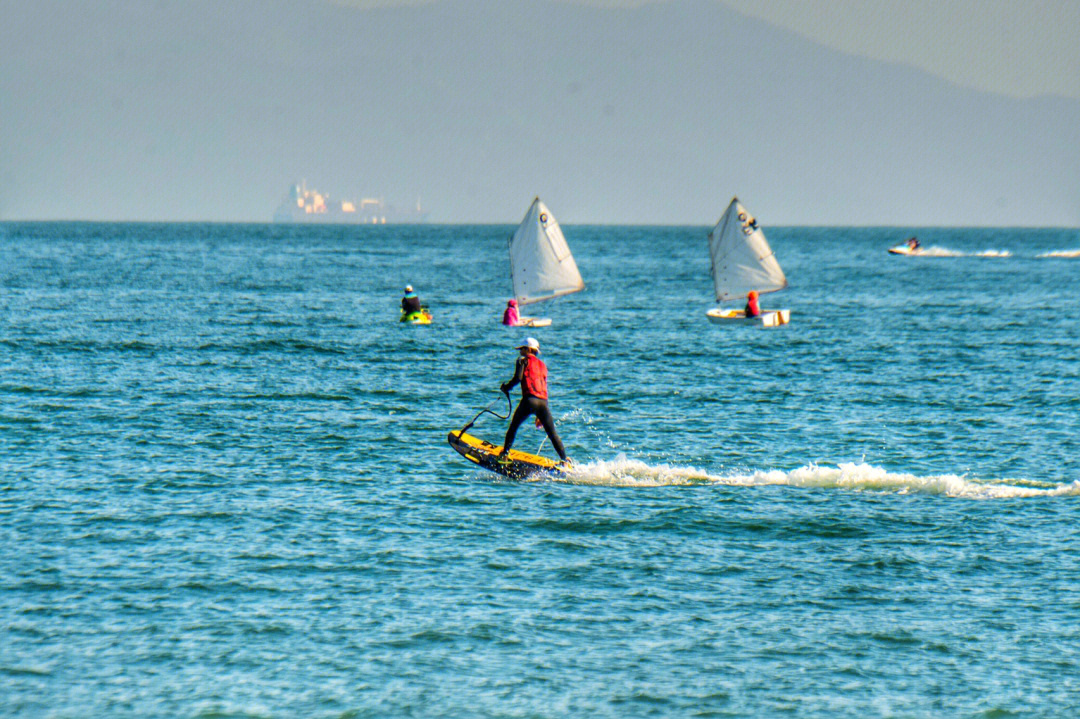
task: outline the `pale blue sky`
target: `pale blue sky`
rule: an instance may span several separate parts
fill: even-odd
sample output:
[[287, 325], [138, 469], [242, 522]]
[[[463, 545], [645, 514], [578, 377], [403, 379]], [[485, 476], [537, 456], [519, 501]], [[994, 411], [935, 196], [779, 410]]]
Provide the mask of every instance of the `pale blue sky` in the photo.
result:
[[[960, 85], [1022, 98], [1043, 94], [1056, 94], [1080, 100], [1080, 0], [714, 0], [736, 10], [787, 29], [825, 46], [868, 58], [905, 63]], [[632, 8], [671, 0], [561, 0], [565, 2], [611, 9]], [[446, 0], [332, 0], [344, 5], [360, 8], [429, 4]]]
[[1021, 98], [1044, 94], [1056, 94], [1080, 100], [1080, 2], [1073, 0], [819, 0], [719, 0], [730, 7], [788, 29], [823, 45], [865, 57], [908, 64], [960, 85]]
[[717, 0], [131, 0], [0, 0], [0, 219], [58, 219], [268, 221], [290, 184], [299, 180], [342, 200], [375, 195], [397, 205], [423, 204], [438, 222], [516, 222], [537, 193], [563, 223], [711, 224], [736, 193], [766, 224], [911, 225], [1080, 225], [1080, 64], [1075, 36], [1080, 2], [973, 0], [942, 2]]

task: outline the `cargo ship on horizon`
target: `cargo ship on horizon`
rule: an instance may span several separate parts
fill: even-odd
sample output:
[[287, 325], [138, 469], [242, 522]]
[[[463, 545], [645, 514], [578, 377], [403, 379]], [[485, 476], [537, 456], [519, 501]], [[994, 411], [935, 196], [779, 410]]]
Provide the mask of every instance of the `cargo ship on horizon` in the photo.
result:
[[418, 198], [415, 209], [399, 209], [379, 198], [361, 198], [359, 202], [344, 200], [332, 200], [329, 196], [307, 188], [305, 181], [293, 185], [274, 213], [273, 218], [274, 223], [376, 224], [413, 224], [426, 222], [429, 213], [422, 209]]

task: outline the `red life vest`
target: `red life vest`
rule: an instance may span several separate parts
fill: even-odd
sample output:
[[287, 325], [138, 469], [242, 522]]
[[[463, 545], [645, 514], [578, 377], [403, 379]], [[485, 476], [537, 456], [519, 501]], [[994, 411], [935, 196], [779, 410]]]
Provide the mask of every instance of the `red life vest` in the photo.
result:
[[533, 355], [528, 355], [525, 359], [525, 364], [522, 382], [523, 389], [526, 394], [540, 399], [548, 399], [547, 386], [547, 368], [543, 361]]
[[745, 309], [745, 315], [748, 317], [756, 317], [761, 314], [757, 296], [752, 298], [749, 298]]

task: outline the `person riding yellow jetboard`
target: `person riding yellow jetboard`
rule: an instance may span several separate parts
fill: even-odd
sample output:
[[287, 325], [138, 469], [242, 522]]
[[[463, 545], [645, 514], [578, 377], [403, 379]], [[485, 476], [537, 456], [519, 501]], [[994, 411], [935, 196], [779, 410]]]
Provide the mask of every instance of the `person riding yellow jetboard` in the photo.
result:
[[538, 424], [542, 425], [553, 447], [565, 464], [573, 463], [567, 456], [562, 442], [555, 428], [554, 421], [548, 405], [547, 377], [549, 373], [544, 362], [537, 356], [540, 351], [539, 342], [534, 338], [528, 336], [518, 347], [520, 355], [516, 362], [514, 376], [507, 382], [501, 385], [500, 389], [506, 394], [517, 384], [521, 383], [522, 397], [510, 421], [499, 458], [505, 460], [514, 441], [518, 428], [529, 415], [535, 415]]

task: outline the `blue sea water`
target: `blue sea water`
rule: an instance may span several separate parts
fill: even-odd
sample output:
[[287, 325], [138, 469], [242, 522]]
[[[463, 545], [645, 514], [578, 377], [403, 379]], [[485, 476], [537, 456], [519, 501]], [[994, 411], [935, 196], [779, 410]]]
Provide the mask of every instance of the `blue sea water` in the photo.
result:
[[[566, 227], [587, 291], [535, 308], [554, 324], [534, 331], [550, 370], [551, 406], [577, 470], [565, 479], [507, 481], [474, 468], [448, 447], [445, 436], [498, 396], [524, 332], [498, 325], [509, 287], [505, 226], [293, 227], [267, 225], [0, 223], [0, 714], [9, 717], [467, 717], [660, 716], [1060, 717], [1080, 714], [1080, 235], [1063, 229], [764, 228], [792, 286], [762, 303], [791, 309], [792, 324], [773, 330], [717, 327], [705, 321], [712, 299], [704, 227]], [[397, 304], [405, 283], [414, 284], [436, 318], [429, 327], [399, 326]], [[916, 233], [933, 256], [893, 257], [885, 250]], [[526, 424], [515, 446], [535, 452], [544, 435]], [[499, 441], [505, 424], [485, 416], [473, 431]]]

